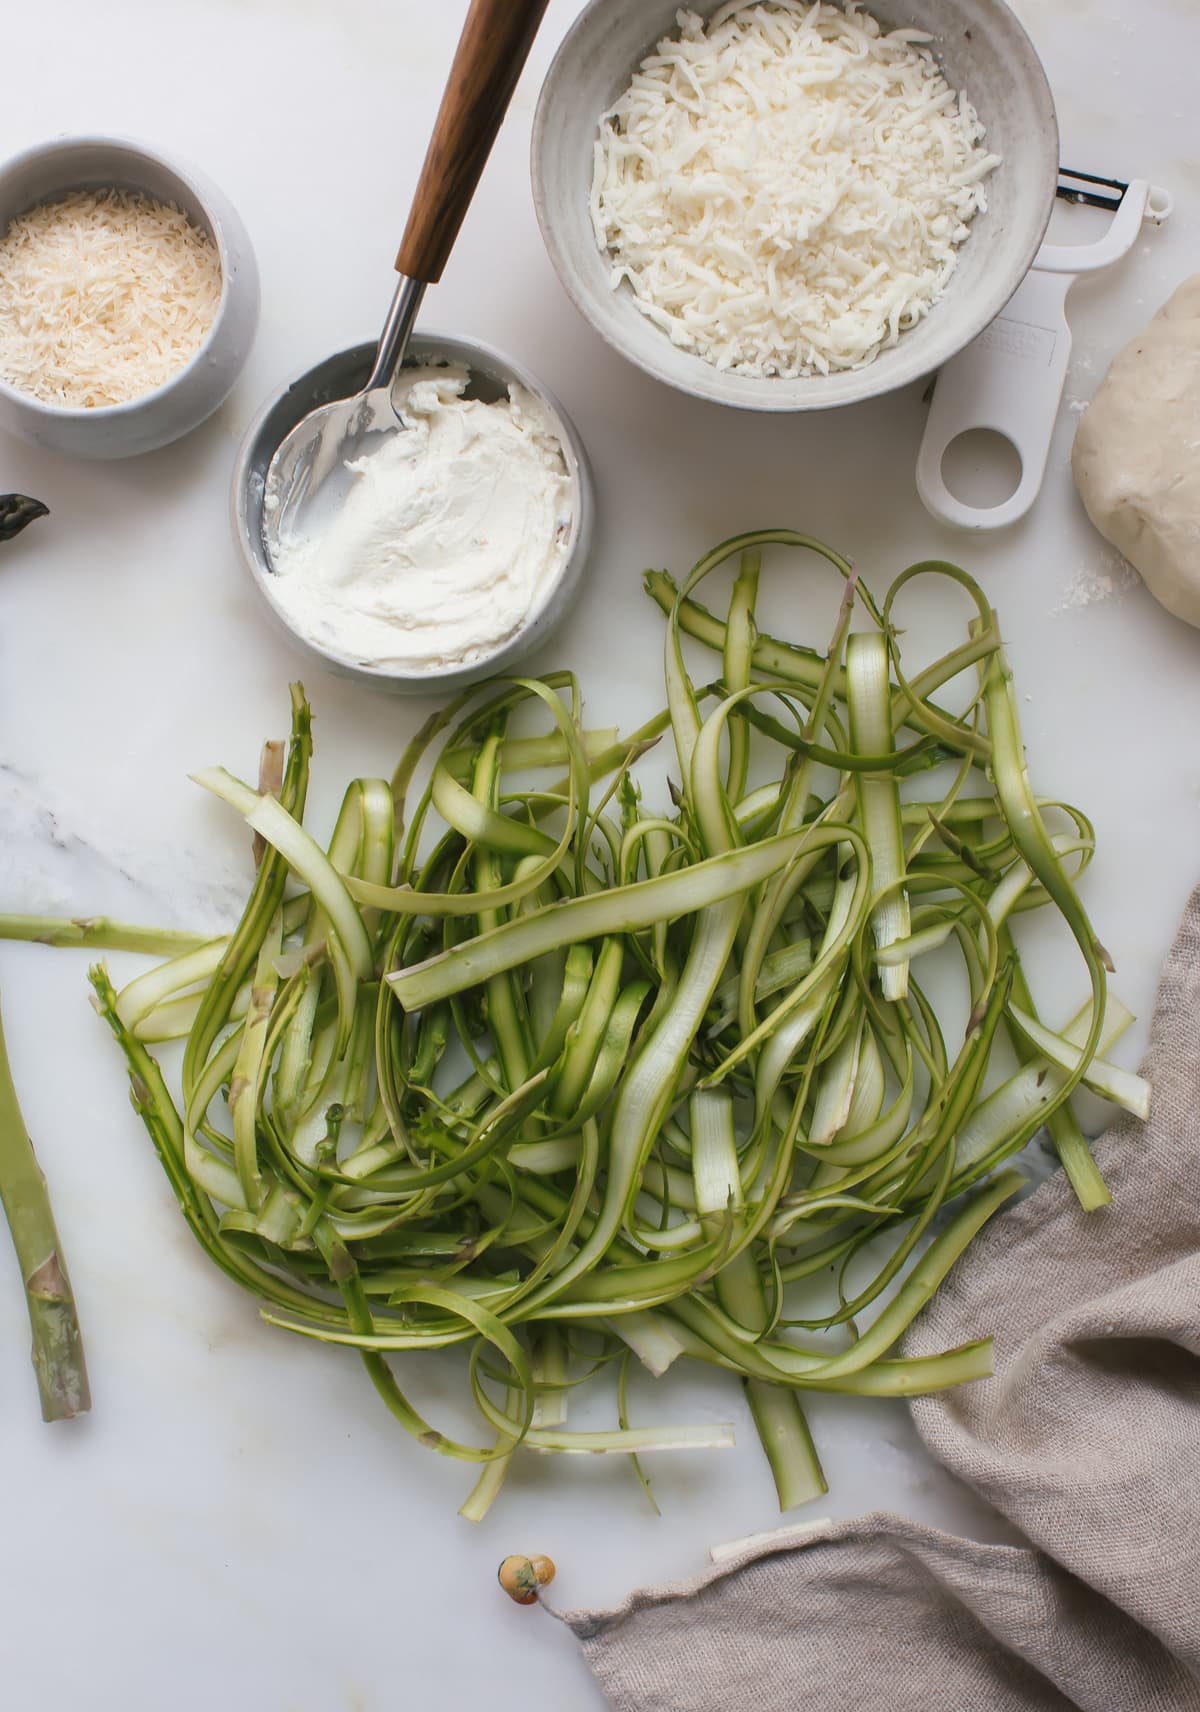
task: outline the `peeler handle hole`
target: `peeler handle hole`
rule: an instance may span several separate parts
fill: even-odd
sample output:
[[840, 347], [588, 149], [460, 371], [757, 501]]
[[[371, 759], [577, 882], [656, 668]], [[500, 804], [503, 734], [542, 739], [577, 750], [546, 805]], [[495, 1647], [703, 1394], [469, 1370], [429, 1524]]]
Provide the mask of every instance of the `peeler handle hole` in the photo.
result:
[[972, 428], [957, 435], [947, 446], [943, 454], [941, 468], [942, 480], [952, 496], [962, 504], [980, 510], [990, 510], [1004, 504], [1014, 496], [1020, 486], [1023, 470], [1022, 458], [1016, 445], [1006, 435], [989, 428]]

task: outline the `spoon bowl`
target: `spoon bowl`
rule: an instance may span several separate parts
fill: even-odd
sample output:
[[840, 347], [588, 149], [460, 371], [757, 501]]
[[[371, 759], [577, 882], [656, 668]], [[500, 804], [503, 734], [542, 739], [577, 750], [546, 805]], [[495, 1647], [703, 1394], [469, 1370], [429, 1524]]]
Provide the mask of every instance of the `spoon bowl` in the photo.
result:
[[267, 472], [264, 523], [267, 552], [276, 562], [282, 536], [298, 530], [301, 511], [316, 504], [319, 496], [336, 505], [346, 498], [346, 465], [375, 449], [383, 438], [404, 428], [393, 403], [394, 381], [411, 343], [413, 327], [425, 287], [405, 279], [397, 289], [374, 361], [358, 389], [348, 396], [333, 396], [315, 406], [289, 430], [273, 456]]

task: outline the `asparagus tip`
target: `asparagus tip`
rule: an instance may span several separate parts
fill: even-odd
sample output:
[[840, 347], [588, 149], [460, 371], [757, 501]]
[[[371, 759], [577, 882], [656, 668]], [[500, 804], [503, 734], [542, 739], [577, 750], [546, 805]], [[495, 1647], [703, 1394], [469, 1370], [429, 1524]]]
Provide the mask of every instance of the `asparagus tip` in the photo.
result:
[[16, 494], [0, 495], [0, 542], [13, 539], [32, 522], [49, 514], [49, 509], [44, 503], [24, 495]]

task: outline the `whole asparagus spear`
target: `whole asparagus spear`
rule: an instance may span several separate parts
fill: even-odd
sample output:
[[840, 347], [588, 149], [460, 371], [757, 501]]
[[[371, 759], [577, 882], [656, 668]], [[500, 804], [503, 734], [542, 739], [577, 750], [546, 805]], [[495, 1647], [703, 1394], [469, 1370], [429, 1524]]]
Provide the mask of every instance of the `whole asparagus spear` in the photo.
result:
[[12, 539], [30, 523], [49, 514], [48, 507], [39, 501], [20, 494], [2, 494], [0, 498], [0, 543]]
[[12, 1078], [0, 1018], [0, 1197], [7, 1217], [23, 1279], [33, 1337], [33, 1362], [40, 1392], [43, 1418], [47, 1421], [67, 1419], [90, 1408], [90, 1395], [83, 1348], [74, 1302], [49, 1201], [46, 1184], [24, 1123]]

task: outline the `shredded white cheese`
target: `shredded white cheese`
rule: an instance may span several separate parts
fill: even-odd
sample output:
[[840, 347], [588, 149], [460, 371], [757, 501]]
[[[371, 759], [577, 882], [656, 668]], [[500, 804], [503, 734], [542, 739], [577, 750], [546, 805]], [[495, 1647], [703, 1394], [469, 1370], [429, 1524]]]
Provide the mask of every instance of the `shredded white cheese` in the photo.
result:
[[46, 403], [91, 408], [130, 402], [165, 384], [195, 356], [214, 323], [222, 291], [221, 263], [214, 242], [176, 207], [134, 191], [108, 189], [74, 192], [15, 217], [0, 240], [0, 379]]
[[598, 244], [611, 254], [614, 290], [627, 281], [638, 307], [678, 345], [722, 368], [759, 376], [792, 377], [862, 367], [919, 321], [944, 292], [973, 215], [986, 207], [984, 181], [999, 159], [984, 150], [984, 129], [967, 98], [949, 87], [919, 30], [884, 31], [856, 0], [842, 8], [819, 0], [730, 0], [706, 23], [690, 9], [678, 13], [679, 35], [662, 40], [602, 123], [595, 151], [592, 217]]

